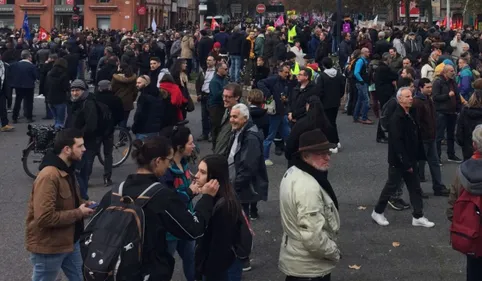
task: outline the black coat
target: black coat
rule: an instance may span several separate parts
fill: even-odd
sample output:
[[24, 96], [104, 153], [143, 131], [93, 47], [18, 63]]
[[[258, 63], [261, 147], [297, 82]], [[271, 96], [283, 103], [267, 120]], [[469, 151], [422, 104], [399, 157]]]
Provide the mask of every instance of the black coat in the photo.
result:
[[49, 72], [52, 70], [54, 63], [55, 62], [51, 61], [49, 62], [40, 64], [39, 69], [39, 95], [47, 95], [45, 94], [46, 92], [45, 85], [48, 72]]
[[323, 59], [323, 58], [328, 57], [329, 54], [331, 49], [331, 45], [329, 45], [326, 39], [322, 41], [321, 41], [316, 50], [315, 55], [315, 63], [316, 61], [319, 65], [323, 65], [321, 63]]
[[[144, 208], [145, 214], [145, 224], [144, 241], [142, 255], [143, 266], [142, 267], [144, 275], [150, 274], [150, 279], [154, 280], [165, 281], [171, 280], [175, 262], [172, 256], [167, 252], [166, 233], [168, 232], [180, 239], [187, 240], [193, 240], [202, 237], [205, 231], [213, 211], [214, 197], [207, 195], [203, 195], [195, 206], [195, 212], [191, 213], [186, 207], [175, 190], [164, 186], [150, 200]], [[135, 200], [147, 187], [159, 180], [154, 174], [131, 174], [126, 179], [123, 190], [123, 194], [132, 198]], [[98, 212], [107, 208], [111, 203], [111, 191], [108, 191], [103, 197], [99, 205], [96, 209]], [[94, 215], [94, 219], [98, 217]]]
[[75, 128], [81, 130], [83, 134], [84, 140], [84, 144], [87, 149], [96, 150], [97, 148], [97, 119], [97, 106], [96, 106], [93, 94], [89, 94], [86, 99], [70, 103], [71, 112], [68, 116], [66, 124], [66, 128]]
[[238, 33], [233, 33], [229, 39], [227, 49], [230, 55], [234, 55], [241, 56], [242, 52], [242, 46], [245, 39], [244, 35], [240, 32], [236, 32]]
[[[432, 93], [432, 97], [434, 102], [436, 111], [441, 113], [448, 114], [454, 114], [460, 112], [461, 106], [461, 101], [457, 86], [454, 80], [448, 80], [441, 76], [433, 81]], [[450, 90], [455, 92], [455, 96], [451, 97], [449, 95]]]
[[46, 98], [49, 104], [53, 104], [54, 105], [66, 103], [68, 100], [70, 89], [69, 77], [66, 69], [60, 65], [54, 65], [51, 71], [48, 72], [45, 82], [45, 90]]
[[68, 68], [67, 71], [69, 76], [69, 80], [73, 81], [73, 80], [77, 79], [78, 68], [80, 57], [81, 56], [77, 53], [73, 53], [75, 52], [65, 55], [64, 58], [65, 59], [66, 59], [68, 64]]
[[425, 154], [422, 140], [418, 124], [417, 124], [414, 110], [411, 110], [408, 115], [401, 106], [397, 104], [397, 107], [390, 118], [389, 125], [388, 158], [388, 163], [393, 166], [401, 168], [405, 171], [415, 167], [413, 165], [420, 160], [425, 160]]
[[140, 74], [143, 75], [148, 74], [150, 70], [150, 59], [155, 55], [151, 52], [141, 51], [143, 52], [140, 52], [137, 58], [138, 58], [138, 62], [140, 71]]
[[472, 133], [476, 126], [482, 123], [482, 108], [476, 108], [464, 107], [461, 112], [457, 121], [456, 138], [457, 143], [461, 146], [463, 154], [464, 160], [469, 159], [473, 154], [472, 137]]
[[199, 60], [201, 63], [201, 65], [205, 65], [206, 63], [207, 58], [209, 54], [213, 48], [214, 40], [207, 36], [203, 36], [199, 41], [197, 44], [197, 52]]
[[116, 66], [108, 64], [104, 64], [101, 69], [97, 72], [97, 76], [96, 79], [97, 83], [103, 80], [105, 80], [112, 81], [113, 77], [113, 76], [117, 71], [117, 70]]
[[392, 47], [392, 44], [384, 39], [377, 41], [375, 44], [374, 50], [374, 54], [379, 54], [381, 57], [384, 53], [388, 53], [390, 48]]
[[393, 84], [394, 81], [397, 81], [399, 75], [393, 71], [388, 65], [380, 61], [379, 64], [375, 71], [374, 78], [375, 81], [376, 95], [379, 100], [387, 100], [394, 95], [396, 90]]
[[5, 70], [4, 79], [3, 81], [0, 81], [0, 96], [5, 95], [7, 95], [9, 92], [10, 94], [10, 85], [9, 81], [10, 77], [9, 78], [10, 70], [10, 65], [4, 62], [3, 61]]
[[340, 71], [337, 71], [336, 75], [332, 77], [325, 72], [321, 72], [316, 84], [317, 89], [317, 93], [320, 95], [320, 99], [323, 105], [324, 109], [336, 108], [340, 107], [341, 99], [344, 95], [345, 91], [345, 84], [346, 78], [342, 75]]
[[276, 110], [276, 115], [285, 115], [285, 107], [281, 99], [282, 96], [287, 96], [287, 80], [282, 79], [279, 75], [273, 75], [269, 77], [258, 82], [257, 86], [259, 90], [263, 92], [265, 98], [268, 99], [272, 97], [275, 102]]
[[108, 90], [107, 91], [97, 92], [95, 95], [96, 100], [108, 106], [109, 109], [111, 113], [112, 119], [115, 125], [119, 124], [124, 118], [124, 110], [122, 101], [119, 97], [115, 96], [113, 92]]
[[[234, 162], [236, 174], [233, 184], [235, 190], [241, 203], [249, 203], [256, 202], [260, 200], [266, 201], [268, 196], [268, 188], [269, 182], [263, 154], [263, 138], [262, 134], [250, 119], [243, 129], [238, 138], [238, 145], [234, 157]], [[228, 155], [235, 139], [234, 132], [229, 141], [229, 145], [227, 151]]]
[[134, 117], [134, 122], [132, 128], [133, 133], [138, 134], [157, 133], [161, 131], [163, 124], [166, 120], [167, 116], [163, 116], [167, 113], [164, 110], [164, 102], [160, 96], [161, 95], [153, 95], [149, 94], [146, 87], [146, 90], [141, 93], [137, 101], [137, 106], [136, 111]]
[[264, 138], [268, 137], [269, 129], [269, 119], [267, 114], [267, 110], [260, 107], [254, 105], [250, 105], [249, 108], [250, 116], [253, 122], [263, 133]]
[[292, 118], [296, 119], [300, 119], [302, 117], [306, 114], [306, 105], [308, 98], [312, 96], [317, 94], [317, 89], [314, 83], [310, 81], [305, 88], [301, 88], [299, 84], [294, 88], [289, 99], [289, 109], [288, 111], [292, 113]]

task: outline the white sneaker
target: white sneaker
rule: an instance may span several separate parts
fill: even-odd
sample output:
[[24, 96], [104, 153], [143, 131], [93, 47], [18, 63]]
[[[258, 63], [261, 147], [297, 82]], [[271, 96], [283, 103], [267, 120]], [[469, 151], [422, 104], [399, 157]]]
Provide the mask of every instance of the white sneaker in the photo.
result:
[[430, 228], [435, 226], [435, 224], [434, 223], [429, 221], [428, 219], [424, 217], [421, 217], [417, 219], [416, 218], [412, 218], [412, 225], [415, 226], [420, 226]]
[[338, 153], [338, 148], [337, 147], [335, 148], [331, 148], [329, 149], [332, 154], [334, 154]]
[[266, 159], [265, 162], [265, 166], [272, 166], [274, 164], [270, 159]]
[[389, 224], [388, 220], [386, 218], [383, 213], [381, 214], [379, 214], [374, 211], [373, 211], [371, 215], [372, 219], [378, 224], [381, 226], [388, 226]]
[[337, 143], [337, 148], [340, 149], [342, 148], [340, 147], [342, 147], [340, 142]]

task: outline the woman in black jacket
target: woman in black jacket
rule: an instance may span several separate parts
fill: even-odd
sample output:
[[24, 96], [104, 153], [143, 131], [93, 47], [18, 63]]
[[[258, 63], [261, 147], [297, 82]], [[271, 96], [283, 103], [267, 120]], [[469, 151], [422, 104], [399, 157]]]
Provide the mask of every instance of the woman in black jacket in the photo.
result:
[[202, 238], [198, 240], [195, 254], [196, 268], [196, 273], [200, 280], [208, 281], [241, 280], [242, 270], [241, 260], [237, 259], [233, 249], [239, 229], [238, 221], [241, 219], [241, 206], [236, 197], [236, 193], [229, 180], [229, 175], [227, 159], [220, 155], [209, 155], [200, 161], [195, 179], [196, 186], [200, 187], [212, 180], [217, 180], [219, 183], [219, 190], [214, 199], [215, 204], [214, 207], [212, 217]]
[[67, 70], [67, 62], [64, 58], [60, 58], [55, 62], [53, 67], [47, 74], [44, 88], [46, 96], [47, 101], [50, 109], [53, 115], [55, 122], [55, 128], [64, 128], [67, 117], [67, 99], [69, 95], [70, 91], [70, 87], [69, 78]]
[[317, 96], [311, 96], [308, 100], [306, 105], [307, 109], [307, 114], [301, 119], [296, 121], [286, 142], [285, 153], [285, 157], [288, 161], [288, 167], [292, 166], [296, 156], [295, 154], [298, 150], [299, 146], [299, 140], [300, 136], [304, 133], [316, 129], [320, 129], [330, 140], [330, 134], [332, 134], [332, 128], [329, 121], [324, 113], [323, 106], [320, 100]]
[[[175, 263], [174, 258], [167, 252], [166, 231], [182, 239], [198, 239], [203, 235], [213, 212], [213, 208], [219, 185], [218, 180], [211, 180], [202, 185], [191, 185], [189, 193], [202, 193], [203, 195], [196, 205], [193, 213], [189, 212], [174, 189], [169, 188], [160, 183], [152, 188], [160, 188], [144, 207], [145, 223], [144, 241], [142, 251], [142, 266], [139, 270], [124, 270], [134, 276], [121, 276], [123, 280], [139, 281], [148, 279], [152, 280], [167, 281], [171, 280]], [[134, 150], [132, 155], [137, 165], [136, 173], [128, 175], [123, 185], [122, 194], [136, 200], [141, 193], [154, 183], [158, 183], [160, 178], [167, 170], [173, 157], [173, 150], [169, 140], [163, 137], [153, 137], [146, 139], [143, 143], [140, 139], [133, 142]], [[111, 205], [112, 192], [108, 191], [102, 199], [92, 220], [87, 227], [81, 241], [87, 240], [95, 227], [96, 219], [102, 216], [101, 212]]]
[[468, 102], [468, 105], [462, 109], [457, 122], [456, 137], [457, 144], [461, 146], [463, 154], [464, 161], [472, 157], [473, 153], [472, 137], [472, 133], [476, 126], [482, 123], [482, 90], [476, 90], [472, 95]]

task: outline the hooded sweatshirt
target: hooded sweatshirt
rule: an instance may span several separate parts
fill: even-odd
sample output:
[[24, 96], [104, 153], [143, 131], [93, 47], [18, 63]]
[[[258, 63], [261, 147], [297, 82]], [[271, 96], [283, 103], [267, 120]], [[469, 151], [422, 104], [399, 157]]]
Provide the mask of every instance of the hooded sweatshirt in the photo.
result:
[[453, 217], [453, 207], [462, 190], [463, 189], [469, 193], [474, 196], [482, 196], [482, 173], [480, 172], [482, 169], [482, 156], [480, 152], [476, 152], [472, 157], [461, 164], [460, 165], [456, 172], [456, 177], [452, 186], [451, 184], [449, 199], [449, 207], [447, 210], [447, 216], [450, 221]]

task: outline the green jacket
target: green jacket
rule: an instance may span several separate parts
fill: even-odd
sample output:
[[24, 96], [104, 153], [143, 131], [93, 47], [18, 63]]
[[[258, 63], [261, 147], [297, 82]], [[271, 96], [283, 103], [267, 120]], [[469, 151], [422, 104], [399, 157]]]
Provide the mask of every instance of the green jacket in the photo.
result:
[[254, 48], [254, 52], [256, 57], [262, 57], [264, 53], [265, 38], [264, 34], [259, 34], [255, 41]]

